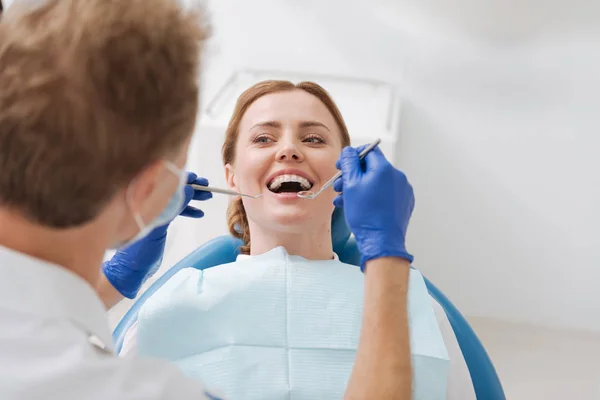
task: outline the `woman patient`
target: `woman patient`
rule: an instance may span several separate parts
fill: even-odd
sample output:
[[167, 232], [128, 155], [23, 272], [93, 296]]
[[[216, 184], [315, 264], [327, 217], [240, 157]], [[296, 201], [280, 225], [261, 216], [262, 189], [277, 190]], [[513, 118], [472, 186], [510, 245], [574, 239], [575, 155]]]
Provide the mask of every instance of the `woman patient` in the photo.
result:
[[[204, 270], [186, 269], [177, 273], [145, 303], [140, 312], [136, 330], [131, 331], [124, 345], [124, 353], [171, 359], [187, 374], [221, 387], [231, 399], [310, 399], [341, 399], [352, 368], [361, 322], [363, 287], [363, 275], [358, 267], [341, 263], [333, 250], [331, 226], [335, 192], [330, 188], [312, 200], [298, 198], [295, 193], [301, 190], [317, 190], [338, 171], [335, 165], [343, 147], [351, 143], [342, 115], [327, 92], [315, 83], [305, 82], [297, 85], [283, 81], [265, 81], [251, 87], [240, 96], [226, 132], [222, 155], [227, 182], [232, 189], [249, 194], [263, 193], [259, 199], [237, 198], [229, 205], [228, 218], [229, 231], [244, 242], [236, 262]], [[475, 398], [469, 374], [454, 335], [442, 309], [432, 298], [424, 300], [432, 304], [450, 360], [450, 369], [445, 398], [467, 400]]]

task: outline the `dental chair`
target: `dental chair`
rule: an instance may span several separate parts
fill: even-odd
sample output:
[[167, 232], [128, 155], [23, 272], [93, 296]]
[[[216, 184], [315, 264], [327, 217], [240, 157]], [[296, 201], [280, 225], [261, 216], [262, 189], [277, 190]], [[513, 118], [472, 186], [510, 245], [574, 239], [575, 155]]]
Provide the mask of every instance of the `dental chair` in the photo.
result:
[[[506, 400], [501, 383], [493, 365], [485, 349], [473, 330], [459, 311], [441, 291], [424, 277], [429, 293], [443, 308], [453, 329], [470, 374], [477, 400]], [[231, 236], [225, 235], [214, 239], [201, 246], [171, 268], [156, 281], [142, 294], [128, 311], [113, 332], [116, 352], [120, 353], [126, 333], [137, 320], [140, 309], [148, 298], [152, 296], [159, 288], [181, 269], [194, 268], [202, 270], [223, 264], [234, 262], [238, 254], [238, 250], [242, 243]], [[332, 221], [332, 236], [334, 250], [342, 262], [354, 265], [360, 265], [360, 256], [357, 245], [346, 224], [341, 210], [336, 209]]]

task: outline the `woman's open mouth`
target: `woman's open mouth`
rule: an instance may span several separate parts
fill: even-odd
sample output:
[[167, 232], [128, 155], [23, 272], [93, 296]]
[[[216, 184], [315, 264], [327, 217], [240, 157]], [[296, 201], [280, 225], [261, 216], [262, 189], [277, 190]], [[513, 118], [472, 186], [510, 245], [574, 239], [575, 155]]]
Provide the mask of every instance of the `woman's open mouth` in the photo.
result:
[[302, 191], [310, 190], [314, 184], [309, 180], [301, 176], [293, 174], [284, 174], [276, 177], [271, 181], [269, 182], [267, 186], [270, 191], [277, 194], [282, 193], [296, 193]]

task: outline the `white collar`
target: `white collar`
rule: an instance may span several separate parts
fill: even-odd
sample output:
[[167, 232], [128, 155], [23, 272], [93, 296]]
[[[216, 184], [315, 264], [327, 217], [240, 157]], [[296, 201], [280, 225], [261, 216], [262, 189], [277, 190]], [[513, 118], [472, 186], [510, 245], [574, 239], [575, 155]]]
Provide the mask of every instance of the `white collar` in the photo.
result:
[[[252, 255], [240, 254], [237, 256], [236, 261], [239, 261], [256, 257], [270, 257], [268, 258], [275, 257], [286, 258], [288, 257], [301, 259], [302, 260], [311, 261], [304, 258], [304, 257], [292, 255], [290, 256], [284, 246], [278, 246], [268, 251], [268, 252], [253, 256]], [[328, 260], [317, 260], [320, 261], [340, 261], [338, 256], [334, 251], [333, 258]]]
[[68, 319], [88, 334], [97, 336], [109, 350], [113, 350], [112, 336], [109, 329], [106, 314], [106, 309], [92, 286], [75, 274], [61, 267], [7, 248], [0, 246], [0, 307], [46, 318], [57, 318]]

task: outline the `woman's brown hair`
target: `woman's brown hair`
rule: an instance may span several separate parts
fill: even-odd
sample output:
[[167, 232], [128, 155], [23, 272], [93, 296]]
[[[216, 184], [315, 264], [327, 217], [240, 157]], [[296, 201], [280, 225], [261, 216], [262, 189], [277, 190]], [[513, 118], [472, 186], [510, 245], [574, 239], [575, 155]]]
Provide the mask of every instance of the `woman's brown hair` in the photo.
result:
[[[344, 120], [337, 106], [327, 91], [319, 85], [313, 82], [303, 82], [296, 84], [288, 81], [274, 80], [268, 80], [257, 83], [242, 93], [238, 99], [233, 113], [227, 128], [224, 144], [222, 148], [222, 157], [224, 165], [233, 163], [235, 156], [235, 149], [239, 133], [239, 125], [247, 109], [258, 99], [269, 94], [297, 90], [302, 90], [316, 97], [323, 103], [334, 118], [341, 133], [342, 147], [350, 145], [350, 137]], [[241, 198], [237, 198], [229, 204], [227, 216], [229, 231], [233, 236], [242, 240], [244, 244], [240, 249], [241, 254], [250, 254], [250, 232], [246, 213]]]

